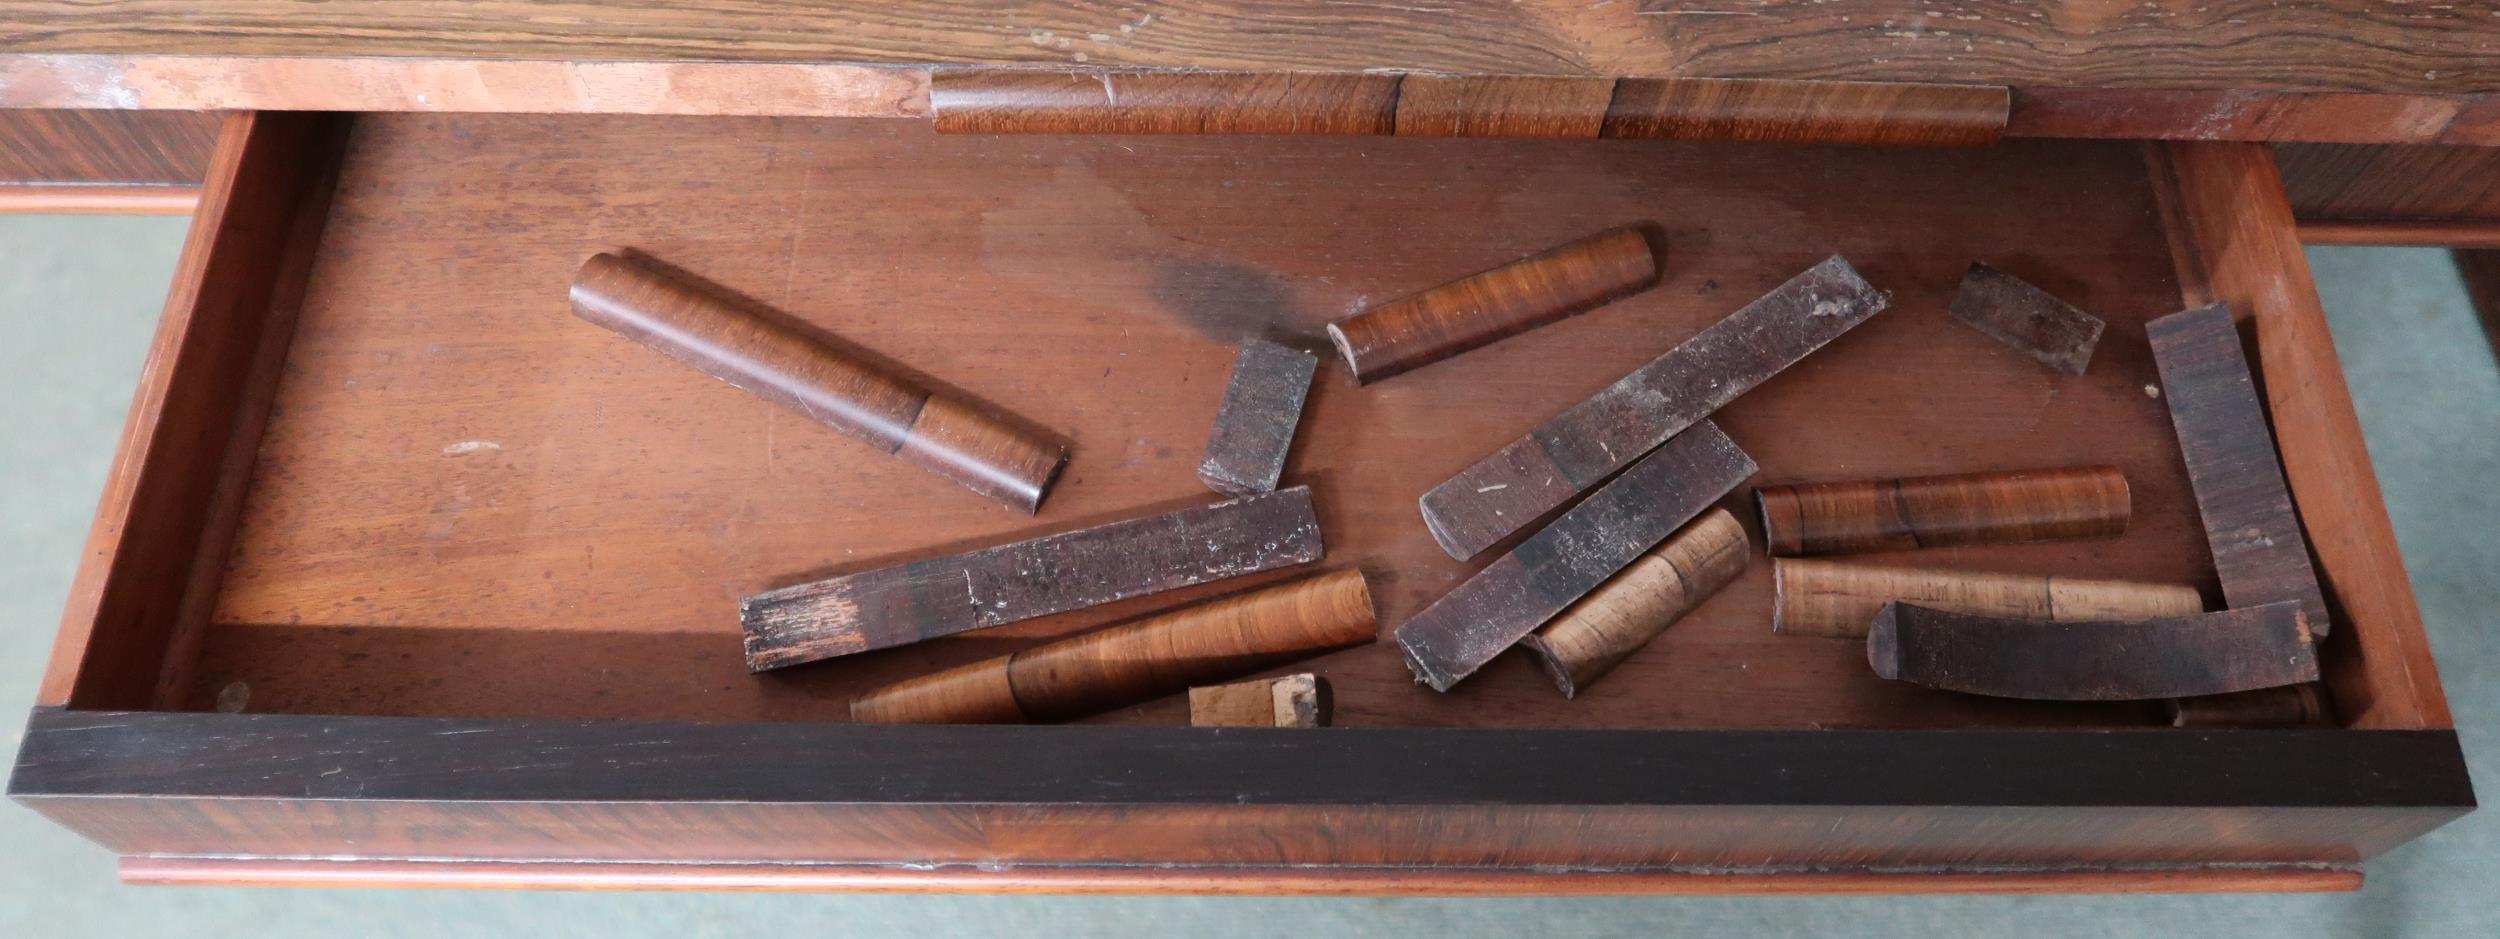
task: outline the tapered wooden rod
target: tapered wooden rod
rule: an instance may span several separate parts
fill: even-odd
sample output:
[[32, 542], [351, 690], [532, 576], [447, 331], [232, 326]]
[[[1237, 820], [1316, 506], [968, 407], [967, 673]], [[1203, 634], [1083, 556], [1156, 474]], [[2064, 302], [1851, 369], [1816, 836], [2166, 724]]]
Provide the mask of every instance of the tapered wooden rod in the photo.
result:
[[1360, 570], [1342, 570], [1226, 597], [872, 690], [850, 706], [855, 721], [887, 723], [1012, 723], [1072, 719], [1186, 690], [1192, 685], [1238, 677], [1328, 650], [1373, 640], [1376, 624], [1371, 594]]
[[1627, 227], [1608, 230], [1457, 281], [1374, 307], [1326, 327], [1359, 385], [1382, 380], [1566, 318], [1643, 289], [1655, 281], [1659, 268], [1647, 239], [1638, 229]]
[[1750, 544], [1740, 523], [1725, 509], [1714, 508], [1518, 643], [1538, 660], [1567, 699], [1602, 676], [1738, 576], [1749, 562]]
[[1894, 551], [1962, 544], [2024, 542], [2122, 534], [2130, 517], [2129, 484], [2115, 467], [2095, 466], [2030, 472], [2002, 472], [1761, 487], [1756, 492], [1769, 553], [1775, 556]]
[[2204, 599], [2197, 589], [2187, 586], [2040, 575], [1921, 569], [1825, 560], [1780, 558], [1773, 561], [1775, 596], [1773, 630], [1784, 634], [1862, 638], [1884, 604], [1895, 600], [1952, 612], [2055, 621], [2131, 620], [2184, 616], [2205, 612]]
[[584, 262], [570, 291], [574, 313], [582, 318], [619, 333], [694, 368], [1029, 514], [1035, 512], [1066, 458], [1064, 446], [1039, 432], [886, 372], [645, 263], [615, 254], [599, 254]]

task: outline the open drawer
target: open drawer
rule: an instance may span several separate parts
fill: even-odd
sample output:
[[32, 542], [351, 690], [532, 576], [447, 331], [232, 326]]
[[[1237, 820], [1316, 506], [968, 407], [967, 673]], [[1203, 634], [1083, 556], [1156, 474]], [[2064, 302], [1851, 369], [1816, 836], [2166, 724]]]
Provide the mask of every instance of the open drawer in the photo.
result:
[[[2469, 811], [2473, 798], [2404, 574], [2274, 169], [2262, 145], [2028, 141], [1965, 149], [1367, 138], [943, 136], [899, 120], [267, 113], [230, 116], [14, 778], [14, 797], [123, 855], [139, 881], [1100, 890], [1486, 892], [2345, 889], [2364, 860]], [[1756, 483], [2115, 463], [2132, 481], [2136, 521], [2121, 538], [1925, 551], [1917, 564], [2203, 584], [2214, 577], [2142, 328], [2191, 301], [2228, 300], [2249, 325], [2289, 477], [2339, 624], [2324, 652], [2339, 724], [2288, 729], [2170, 729], [2154, 706], [2038, 704], [1957, 696], [1877, 680], [1859, 642], [1773, 635], [1763, 563], [1573, 701], [1512, 655], [1444, 696], [1415, 685], [1386, 633], [1480, 565], [1448, 560], [1415, 517], [1419, 492], [1830, 253], [1894, 294], [1892, 308], [1719, 414], [1763, 469]], [[1654, 223], [1667, 245], [1660, 286], [1585, 315], [1366, 389], [1324, 366], [1287, 477], [1315, 487], [1331, 568], [1360, 566], [1374, 581], [1384, 640], [1299, 664], [1335, 683], [1339, 728], [1305, 731], [1192, 730], [1172, 699], [1061, 727], [848, 725], [846, 702], [866, 688], [1287, 575], [1237, 580], [759, 676], [741, 658], [736, 598], [760, 588], [1207, 499], [1192, 472], [1238, 339], [1267, 332], [1309, 338], [1350, 310], [1620, 223]], [[1074, 457], [1037, 519], [1025, 519], [569, 316], [565, 290], [584, 256], [634, 247], [1069, 435]], [[1974, 258], [2009, 268], [2111, 321], [2088, 375], [2067, 380], [1947, 318], [1944, 304]]]

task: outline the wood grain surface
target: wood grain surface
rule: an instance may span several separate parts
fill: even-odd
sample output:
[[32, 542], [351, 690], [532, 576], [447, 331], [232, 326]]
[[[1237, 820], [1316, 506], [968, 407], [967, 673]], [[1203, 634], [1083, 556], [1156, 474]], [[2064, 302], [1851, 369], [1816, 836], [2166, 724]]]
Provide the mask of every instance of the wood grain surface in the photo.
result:
[[1396, 75], [1310, 75], [1306, 74], [1102, 72], [1085, 73], [942, 69], [931, 75], [930, 104], [939, 133], [1284, 134], [1391, 134], [1399, 81]]
[[2479, 220], [2500, 223], [2500, 149], [2472, 146], [2392, 146], [2300, 143], [2276, 145], [2272, 152], [2294, 213], [2302, 219], [2361, 219], [2431, 221]]
[[1736, 578], [1747, 567], [1751, 547], [1741, 524], [1725, 509], [1712, 509], [1519, 641], [1520, 647], [1534, 657], [1567, 699], [1578, 693]]
[[1418, 681], [1444, 693], [1633, 562], [1758, 471], [1753, 459], [1706, 419], [1677, 434], [1398, 628], [1395, 637]]
[[2415, 602], [2328, 328], [2269, 148], [2260, 145], [2177, 143], [2145, 146], [2161, 217], [2169, 232], [2184, 306], [2225, 302], [2254, 329], [2253, 354], [2286, 476], [2327, 593], [2340, 613], [2323, 655], [2335, 708], [2352, 726], [2368, 728], [2446, 727], [2451, 719]]
[[2312, 631], [2322, 636], [2330, 630], [2329, 616], [2264, 411], [2233, 316], [2227, 306], [2216, 304], [2174, 314], [2146, 325], [2195, 495], [2226, 604], [2243, 607], [2289, 600], [2299, 603]]
[[1567, 318], [1650, 286], [1658, 277], [1659, 264], [1646, 235], [1637, 227], [1627, 226], [1600, 232], [1497, 267], [1370, 308], [1327, 325], [1327, 333], [1358, 385], [1383, 380]]
[[1858, 0], [1805, 7], [1759, 0], [1657, 0], [1592, 6], [1563, 0], [1462, 0], [1438, 6], [1144, 0], [1118, 9], [1027, 0], [961, 4], [851, 0], [766, 0], [729, 6], [642, 4], [601, 7], [596, 17], [565, 15], [522, 0], [474, 0], [416, 8], [381, 2], [108, 0], [69, 7], [21, 3], [0, 10], [0, 52], [613, 61], [951, 64], [1056, 67], [1804, 79], [2143, 88], [2268, 89], [2453, 94], [2500, 88], [2500, 69], [2488, 54], [2500, 27], [2475, 7], [2383, 6], [2340, 0], [2288, 8], [2265, 0], [2226, 0], [2198, 5], [2117, 6], [2088, 2]]
[[1520, 76], [1476, 76], [1412, 74], [1401, 77], [1395, 107], [1395, 133], [1402, 136], [1507, 137], [1590, 139], [1599, 136], [1618, 83], [1612, 79]]
[[1361, 571], [1341, 570], [1213, 600], [875, 689], [850, 703], [851, 718], [865, 723], [1009, 723], [1068, 720], [1179, 692], [1195, 684], [1233, 678], [1334, 649], [1373, 640], [1376, 627], [1375, 603]]
[[2007, 122], [2009, 98], [2006, 88], [1970, 85], [1847, 82], [1801, 82], [1697, 78], [1665, 79], [1628, 78], [1618, 81], [1603, 121], [1602, 136], [1624, 138], [1709, 139], [1772, 142], [1880, 145], [1983, 145], [1997, 141]]
[[[2130, 332], [2179, 303], [2141, 158], [2131, 146], [2016, 141], [1985, 149], [1932, 150], [1380, 138], [939, 136], [913, 121], [392, 114], [359, 116], [267, 434], [259, 440], [236, 543], [183, 706], [261, 712], [840, 721], [858, 692], [1280, 577], [1194, 587], [756, 678], [737, 653], [736, 599], [755, 591], [1208, 501], [1193, 471], [1238, 342], [1278, 334], [1317, 348], [1323, 324], [1439, 277], [1649, 217], [1681, 248], [1658, 289], [1360, 392], [1332, 369], [1313, 387], [1292, 470], [1315, 490], [1331, 558], [1370, 573], [1383, 620], [1399, 624], [1469, 575], [1415, 522], [1414, 496], [1831, 253], [1846, 252], [1920, 316], [1879, 317], [1713, 416], [1780, 482], [2105, 462], [2128, 473], [2138, 520], [2120, 538], [1947, 550], [1922, 564], [2157, 580], [2211, 576], [2149, 360], [2140, 343], [2106, 343], [2084, 380], [2062, 380], [1942, 315], [1968, 260], [2022, 245], [2028, 277]], [[1307, 663], [1336, 686], [1342, 726], [1733, 728], [2126, 726], [2161, 721], [2155, 708], [2030, 704], [1928, 694], [1873, 678], [1852, 649], [1770, 635], [1770, 570], [1757, 566], [1568, 703], [1526, 656], [1502, 656], [1446, 697], [1416, 688], [1394, 649], [1358, 646]], [[942, 480], [803, 423], [572, 319], [562, 297], [583, 256], [631, 244], [831, 333], [860, 340], [1071, 436], [1075, 456], [1038, 520], [1023, 523]], [[1180, 724], [1186, 703], [1169, 697], [1089, 720]]]
[[1449, 556], [1463, 560], [1480, 554], [1624, 467], [1670, 438], [1885, 309], [1889, 294], [1872, 286], [1837, 254], [1803, 271], [1585, 400], [1570, 407], [1424, 493], [1419, 503], [1426, 527]]
[[2047, 621], [1950, 612], [1897, 601], [1886, 604], [1873, 621], [1867, 640], [1869, 663], [1880, 676], [1942, 690], [2005, 697], [2062, 700], [2144, 700], [2230, 693], [2314, 682], [2319, 676], [2313, 640], [2298, 603], [2288, 602], [2172, 618], [2129, 621]]
[[1764, 486], [1754, 492], [1768, 552], [1775, 556], [1902, 551], [1970, 544], [2005, 543], [2112, 536], [2124, 532], [2132, 514], [2129, 482], [2124, 473], [2109, 465], [2041, 470], [1955, 474], [1926, 477]]
[[199, 111], [44, 110], [0, 107], [0, 184], [197, 187], [203, 182], [223, 118], [217, 114]]
[[1188, 689], [1191, 727], [1273, 727], [1306, 728], [1326, 726], [1330, 721], [1331, 689], [1324, 678], [1308, 673], [1297, 674]]
[[1980, 262], [1972, 263], [1949, 309], [1954, 318], [2068, 376], [2082, 375], [2105, 326], [2104, 322], [2009, 274]]
[[1322, 536], [1308, 486], [1127, 519], [900, 565], [851, 573], [748, 596], [739, 601], [746, 660], [757, 671], [892, 647], [1316, 561], [1323, 556]]
[[1211, 489], [1228, 495], [1245, 496], [1274, 490], [1282, 475], [1318, 365], [1316, 355], [1255, 338], [1243, 344], [1235, 358], [1222, 403], [1218, 408], [1196, 476]]
[[2206, 611], [2202, 595], [2195, 587], [2047, 575], [1957, 571], [1796, 558], [1773, 559], [1775, 602], [1772, 630], [1783, 634], [1860, 638], [1886, 603], [1898, 601], [1932, 609], [2011, 618], [2056, 621], [2135, 620], [2185, 616]]
[[569, 292], [575, 314], [713, 377], [1030, 515], [1035, 512], [1066, 459], [1065, 445], [1026, 422], [936, 393], [770, 310], [721, 293], [694, 279], [637, 256], [602, 253], [585, 261]]

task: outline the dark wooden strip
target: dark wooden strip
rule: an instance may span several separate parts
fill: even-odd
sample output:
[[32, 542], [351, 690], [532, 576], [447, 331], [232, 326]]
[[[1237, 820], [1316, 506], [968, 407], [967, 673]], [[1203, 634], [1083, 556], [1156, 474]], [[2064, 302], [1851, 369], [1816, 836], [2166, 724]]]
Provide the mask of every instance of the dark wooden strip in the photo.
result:
[[1755, 473], [1754, 461], [1706, 419], [1689, 427], [1399, 628], [1395, 637], [1418, 681], [1444, 692], [1604, 582]]
[[2270, 431], [2230, 309], [2219, 303], [2153, 320], [2146, 329], [2227, 606], [2244, 607], [2297, 600], [2312, 632], [2324, 636], [2330, 629], [2330, 619]]
[[1933, 609], [2002, 617], [2062, 621], [2128, 621], [2193, 615], [2207, 610], [2200, 590], [2188, 586], [2027, 574], [1911, 568], [1800, 558], [1773, 559], [1774, 602], [1772, 631], [1792, 635], [1862, 638], [1884, 605], [1897, 600]]
[[1201, 481], [1217, 492], [1237, 496], [1273, 491], [1280, 479], [1318, 363], [1315, 355], [1262, 340], [1251, 340], [1240, 348], [1197, 474]]
[[[1325, 734], [1261, 734], [1162, 726], [907, 726], [798, 722], [701, 723], [37, 710], [30, 717], [8, 789], [12, 797], [185, 797], [487, 802], [1081, 804], [1866, 806], [2472, 807], [2473, 797], [2454, 732], [2291, 728], [2242, 732], [1829, 730], [1812, 732], [1337, 729]], [[2159, 768], [2159, 772], [2106, 772], [2111, 766]]]
[[1646, 288], [1657, 279], [1658, 265], [1647, 237], [1636, 227], [1624, 227], [1601, 232], [1417, 294], [1376, 306], [1327, 326], [1328, 333], [1359, 384], [1383, 380], [1561, 320]]
[[1295, 488], [1032, 539], [961, 554], [841, 576], [745, 597], [741, 603], [749, 666], [761, 670], [920, 641], [1197, 584], [1320, 560], [1324, 550], [1308, 487]]
[[574, 314], [660, 352], [688, 366], [1028, 514], [1034, 513], [1067, 456], [1064, 445], [1038, 430], [939, 394], [833, 345], [769, 311], [756, 309], [638, 257], [603, 253], [584, 261], [569, 291]]
[[2014, 543], [2123, 534], [2131, 515], [2131, 491], [2124, 474], [2113, 466], [2094, 466], [2035, 471], [1993, 472], [1759, 487], [1755, 493], [1769, 553], [1776, 556], [1897, 551], [1968, 544]]
[[2173, 618], [2126, 621], [2047, 621], [1950, 612], [1896, 601], [1883, 606], [1868, 634], [1868, 661], [1880, 677], [1949, 691], [2034, 700], [2150, 700], [2274, 688], [2318, 680], [2313, 640], [2297, 603], [2287, 602]]
[[1402, 79], [1397, 99], [1395, 133], [1404, 136], [1557, 138], [1590, 140], [1599, 136], [1616, 86], [1612, 79], [1508, 76], [1471, 76], [1410, 74]]
[[1073, 719], [1183, 691], [1191, 684], [1234, 678], [1329, 650], [1370, 641], [1376, 637], [1376, 607], [1360, 570], [1341, 570], [1221, 598], [875, 689], [853, 701], [849, 712], [855, 721], [883, 723], [1011, 723]]
[[1617, 138], [1708, 139], [1827, 144], [1984, 145], [1998, 140], [2008, 121], [2010, 95], [2005, 86], [1690, 78], [1624, 78], [1618, 82], [1603, 122], [1603, 136]]
[[1457, 559], [1472, 557], [1550, 511], [1884, 308], [1889, 296], [1867, 284], [1845, 260], [1835, 255], [1811, 268], [1426, 493], [1420, 503], [1426, 525], [1443, 549]]
[[2085, 372], [2105, 322], [2028, 283], [1985, 264], [1974, 261], [1966, 273], [1950, 306], [1952, 317], [2070, 377], [2079, 377]]
[[0, 108], [0, 184], [198, 186], [203, 182], [218, 135], [221, 115], [200, 111], [51, 110]]
[[937, 130], [942, 133], [1298, 134], [1391, 134], [1399, 76], [1352, 74], [1157, 73], [1100, 71], [1084, 73], [959, 69], [937, 71], [931, 78], [930, 100]]
[[2500, 221], [2500, 147], [2414, 145], [2404, 146], [2314, 143], [2277, 144], [2272, 151], [2293, 211], [2304, 221], [2312, 219], [2445, 220]]

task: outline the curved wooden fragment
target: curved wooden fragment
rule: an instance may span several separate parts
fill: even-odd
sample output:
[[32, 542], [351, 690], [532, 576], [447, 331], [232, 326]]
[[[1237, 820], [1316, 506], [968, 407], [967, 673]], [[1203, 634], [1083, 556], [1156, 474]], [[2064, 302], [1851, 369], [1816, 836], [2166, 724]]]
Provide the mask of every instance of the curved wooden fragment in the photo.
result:
[[2216, 694], [2313, 682], [2319, 677], [2312, 637], [2298, 603], [2288, 602], [2183, 617], [2107, 622], [2056, 622], [1956, 613], [1896, 602], [1888, 603], [1876, 617], [1868, 637], [1868, 661], [1879, 676], [1938, 689], [2001, 697], [2049, 700], [2144, 700]]

